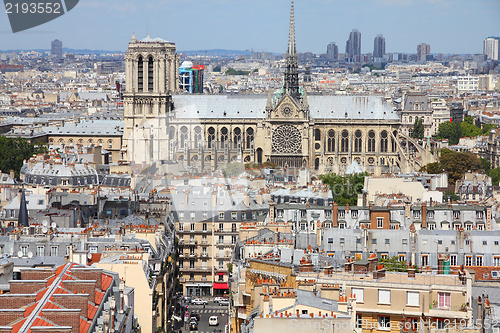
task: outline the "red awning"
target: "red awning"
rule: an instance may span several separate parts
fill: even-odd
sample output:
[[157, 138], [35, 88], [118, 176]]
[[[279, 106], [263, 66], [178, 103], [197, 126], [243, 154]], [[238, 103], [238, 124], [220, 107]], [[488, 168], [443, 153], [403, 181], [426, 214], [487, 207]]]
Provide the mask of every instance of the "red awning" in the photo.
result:
[[224, 290], [230, 289], [229, 288], [227, 283], [226, 283], [213, 283], [213, 289]]

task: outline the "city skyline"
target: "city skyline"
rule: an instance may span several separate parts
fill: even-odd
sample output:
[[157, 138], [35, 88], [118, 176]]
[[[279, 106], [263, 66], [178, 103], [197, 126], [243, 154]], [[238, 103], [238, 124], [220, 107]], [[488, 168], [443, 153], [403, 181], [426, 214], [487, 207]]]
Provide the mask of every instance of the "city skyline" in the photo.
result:
[[[2, 36], [2, 50], [15, 49], [48, 49], [51, 41], [57, 39], [64, 41], [65, 48], [86, 49], [125, 50], [133, 31], [138, 38], [144, 38], [148, 33], [153, 37], [160, 37], [174, 42], [180, 51], [211, 49], [251, 50], [283, 53], [287, 49], [282, 38], [287, 35], [289, 0], [267, 2], [263, 0], [235, 2], [217, 0], [209, 4], [197, 0], [173, 2], [126, 0], [111, 0], [104, 3], [95, 1], [83, 2], [74, 10], [58, 19], [36, 28], [16, 34], [12, 33], [5, 13], [0, 13], [6, 18], [0, 21], [0, 32]], [[426, 43], [431, 45], [433, 53], [451, 53], [468, 54], [481, 53], [484, 38], [500, 34], [500, 25], [496, 19], [500, 13], [500, 2], [493, 0], [483, 0], [474, 2], [438, 0], [415, 1], [373, 0], [366, 1], [354, 0], [344, 2], [333, 0], [314, 0], [306, 2], [295, 0], [297, 52], [325, 53], [326, 44], [333, 42], [343, 46], [353, 28], [362, 33], [362, 54], [371, 53], [373, 49], [373, 39], [379, 34], [383, 34], [387, 42], [387, 53], [397, 52], [414, 53], [417, 44]]]

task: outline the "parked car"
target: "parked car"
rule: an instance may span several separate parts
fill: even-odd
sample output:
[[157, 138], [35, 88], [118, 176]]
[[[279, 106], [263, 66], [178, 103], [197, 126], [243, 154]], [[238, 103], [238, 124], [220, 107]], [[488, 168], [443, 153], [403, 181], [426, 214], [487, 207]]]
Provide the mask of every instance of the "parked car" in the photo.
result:
[[198, 299], [194, 299], [190, 302], [193, 304], [198, 305], [205, 305], [209, 303], [205, 300], [197, 298]]
[[196, 321], [192, 321], [194, 322], [190, 322], [189, 327], [191, 331], [199, 330], [198, 329], [198, 325]]
[[218, 303], [219, 301], [225, 299], [222, 297], [215, 297], [214, 300], [215, 303]]
[[197, 322], [198, 321], [200, 320], [200, 315], [198, 313], [192, 312], [191, 311], [190, 318], [195, 318]]
[[229, 300], [227, 299], [222, 299], [217, 303], [221, 306], [228, 306], [229, 304]]
[[195, 297], [189, 296], [184, 296], [183, 299], [186, 304], [191, 302], [194, 298]]
[[209, 326], [218, 326], [219, 322], [218, 321], [218, 317], [216, 316], [213, 316], [209, 317]]
[[213, 333], [222, 333], [222, 330], [220, 329], [215, 329], [214, 328]]

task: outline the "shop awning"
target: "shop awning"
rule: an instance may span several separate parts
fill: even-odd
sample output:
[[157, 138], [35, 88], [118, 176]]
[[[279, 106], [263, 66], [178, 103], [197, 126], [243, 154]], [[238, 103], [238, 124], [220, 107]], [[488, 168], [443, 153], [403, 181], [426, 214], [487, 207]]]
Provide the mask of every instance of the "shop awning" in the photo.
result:
[[227, 283], [213, 283], [213, 289], [222, 290], [228, 290], [229, 288]]

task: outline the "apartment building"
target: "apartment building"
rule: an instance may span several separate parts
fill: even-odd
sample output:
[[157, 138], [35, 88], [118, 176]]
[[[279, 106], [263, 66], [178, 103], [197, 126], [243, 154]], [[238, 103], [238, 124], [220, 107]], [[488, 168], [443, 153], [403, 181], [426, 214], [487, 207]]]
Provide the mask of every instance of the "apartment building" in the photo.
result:
[[237, 242], [241, 224], [245, 222], [251, 222], [264, 221], [269, 210], [268, 205], [263, 199], [262, 195], [250, 196], [245, 187], [215, 185], [213, 186], [192, 186], [171, 188], [171, 201], [173, 205], [172, 216], [176, 226], [179, 256], [178, 263], [180, 281], [186, 295], [200, 296], [225, 294], [229, 291], [228, 281], [231, 265], [232, 253]]

